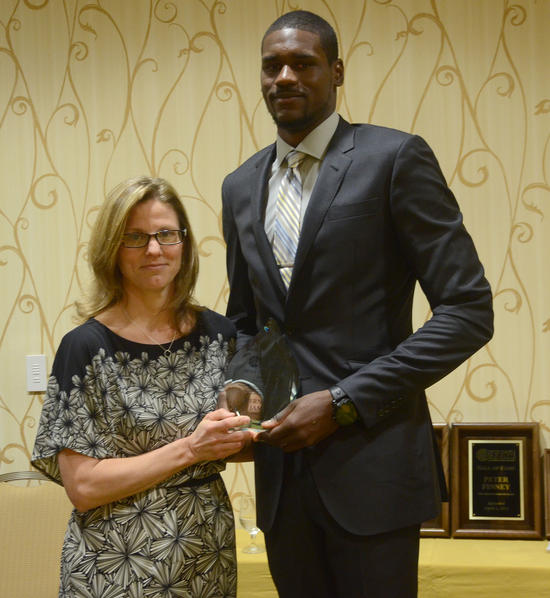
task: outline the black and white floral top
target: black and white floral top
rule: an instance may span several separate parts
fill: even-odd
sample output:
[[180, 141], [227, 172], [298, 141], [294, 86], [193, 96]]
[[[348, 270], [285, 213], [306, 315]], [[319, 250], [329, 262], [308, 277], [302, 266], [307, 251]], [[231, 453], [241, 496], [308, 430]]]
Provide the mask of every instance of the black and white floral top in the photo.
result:
[[[196, 328], [188, 335], [174, 341], [171, 355], [165, 355], [160, 346], [136, 343], [120, 337], [93, 318], [65, 335], [56, 354], [39, 425], [32, 458], [33, 465], [61, 484], [57, 455], [64, 447], [95, 458], [128, 457], [150, 451], [191, 433], [206, 413], [216, 409], [218, 394], [224, 383], [224, 371], [234, 343], [235, 329], [226, 318], [209, 310], [199, 312]], [[60, 596], [112, 597], [153, 596], [234, 596], [236, 591], [236, 570], [233, 521], [231, 507], [223, 482], [216, 474], [224, 468], [223, 461], [196, 464], [170, 477], [155, 488], [83, 513], [73, 510], [64, 543], [61, 569]]]

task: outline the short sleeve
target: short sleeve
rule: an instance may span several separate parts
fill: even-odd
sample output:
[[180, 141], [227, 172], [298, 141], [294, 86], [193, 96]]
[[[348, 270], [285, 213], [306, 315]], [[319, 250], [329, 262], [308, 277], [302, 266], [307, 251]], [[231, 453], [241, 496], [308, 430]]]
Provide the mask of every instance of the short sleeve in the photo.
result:
[[102, 398], [106, 390], [104, 371], [108, 363], [103, 348], [92, 349], [80, 327], [65, 336], [60, 345], [55, 358], [40, 419], [31, 462], [38, 469], [59, 483], [62, 483], [59, 470], [57, 456], [60, 451], [67, 448], [84, 455], [99, 459], [109, 457], [112, 452], [110, 448], [110, 430], [103, 406]]

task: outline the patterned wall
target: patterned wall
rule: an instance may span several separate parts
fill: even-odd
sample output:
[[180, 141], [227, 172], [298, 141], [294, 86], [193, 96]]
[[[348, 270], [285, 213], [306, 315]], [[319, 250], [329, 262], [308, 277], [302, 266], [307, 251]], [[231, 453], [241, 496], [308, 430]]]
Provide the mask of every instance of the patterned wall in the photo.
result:
[[[183, 195], [200, 243], [202, 261], [198, 298], [209, 306], [223, 312], [227, 294], [220, 210], [220, 185], [225, 174], [274, 138], [274, 129], [261, 100], [259, 84], [259, 42], [266, 27], [288, 8], [308, 8], [326, 17], [338, 31], [347, 79], [340, 93], [338, 109], [348, 120], [393, 126], [421, 134], [431, 144], [462, 207], [467, 225], [475, 240], [495, 294], [496, 331], [494, 341], [428, 392], [434, 421], [541, 421], [544, 444], [550, 440], [550, 327], [549, 284], [544, 265], [550, 245], [550, 80], [548, 76], [550, 0], [291, 0], [1, 0], [0, 5], [0, 176], [3, 190], [0, 207], [0, 472], [27, 469], [43, 395], [25, 391], [25, 354], [46, 353], [49, 367], [60, 337], [72, 326], [73, 305], [87, 279], [86, 247], [92, 221], [106, 191], [124, 178], [143, 173], [168, 178]], [[233, 466], [227, 477], [232, 488], [252, 484], [250, 466]], [[417, 325], [428, 316], [427, 302], [419, 297], [414, 311]]]

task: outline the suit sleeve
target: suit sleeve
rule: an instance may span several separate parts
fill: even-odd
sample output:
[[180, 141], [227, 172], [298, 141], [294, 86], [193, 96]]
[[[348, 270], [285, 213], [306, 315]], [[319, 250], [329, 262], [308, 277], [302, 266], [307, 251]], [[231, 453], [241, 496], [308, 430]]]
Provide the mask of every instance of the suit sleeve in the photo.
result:
[[237, 329], [237, 349], [241, 348], [257, 333], [256, 320], [256, 312], [253, 294], [248, 275], [248, 267], [243, 255], [230, 199], [232, 194], [230, 188], [230, 184], [226, 178], [222, 187], [222, 214], [224, 239], [227, 247], [226, 260], [227, 273], [230, 291], [226, 313], [227, 317], [233, 322]]
[[445, 376], [491, 339], [493, 332], [493, 316], [491, 291], [472, 240], [464, 227], [459, 207], [442, 174], [436, 159], [428, 145], [419, 136], [410, 136], [401, 144], [396, 154], [390, 183], [389, 198], [392, 223], [400, 250], [430, 303], [432, 316], [422, 327], [399, 343], [390, 353], [380, 356], [339, 382], [339, 386], [353, 399], [365, 424], [369, 426], [386, 417], [403, 401], [413, 397]]

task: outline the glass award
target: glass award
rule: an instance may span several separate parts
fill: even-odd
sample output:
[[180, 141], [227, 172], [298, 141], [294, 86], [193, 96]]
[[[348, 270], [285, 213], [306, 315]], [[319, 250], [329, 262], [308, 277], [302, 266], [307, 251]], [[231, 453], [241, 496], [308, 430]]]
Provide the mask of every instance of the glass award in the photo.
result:
[[251, 420], [249, 427], [262, 429], [260, 423], [271, 418], [287, 406], [296, 396], [298, 376], [296, 362], [286, 339], [274, 319], [269, 319], [261, 331], [234, 355], [228, 367], [227, 379], [232, 381], [226, 388], [220, 400], [220, 405], [240, 414], [249, 416]]

